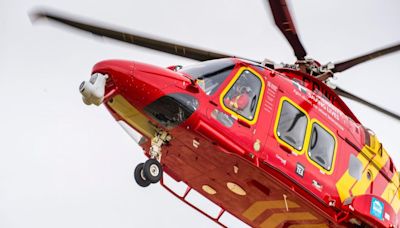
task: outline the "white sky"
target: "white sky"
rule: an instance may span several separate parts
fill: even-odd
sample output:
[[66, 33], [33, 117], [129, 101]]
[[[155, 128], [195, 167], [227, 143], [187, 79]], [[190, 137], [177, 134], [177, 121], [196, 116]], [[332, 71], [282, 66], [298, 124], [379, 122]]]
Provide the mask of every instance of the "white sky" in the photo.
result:
[[[212, 0], [190, 1], [178, 0], [124, 1], [118, 0], [103, 2], [91, 0], [49, 1], [0, 0], [0, 95], [3, 99], [0, 115], [0, 227], [137, 227], [141, 226], [156, 227], [163, 225], [174, 227], [218, 227], [209, 220], [182, 203], [157, 185], [145, 189], [137, 186], [132, 177], [134, 166], [145, 159], [134, 143], [118, 125], [104, 107], [85, 106], [78, 91], [80, 81], [88, 79], [92, 66], [100, 60], [114, 58], [136, 60], [162, 66], [191, 63], [186, 59], [180, 58], [107, 40], [97, 39], [46, 24], [32, 26], [26, 13], [38, 6], [45, 6], [127, 28], [210, 49], [255, 59], [269, 58], [278, 61], [292, 62], [294, 58], [290, 47], [275, 27], [271, 17], [265, 10], [262, 0], [255, 1], [237, 0]], [[400, 0], [375, 1], [371, 0], [339, 1], [298, 0], [291, 2], [292, 12], [302, 41], [309, 55], [322, 62], [343, 60], [382, 46], [400, 41]], [[398, 53], [356, 67], [338, 76], [337, 84], [364, 98], [400, 113], [400, 74], [398, 68], [400, 57]], [[349, 105], [363, 123], [374, 130], [392, 156], [396, 164], [400, 167], [398, 152], [400, 145], [399, 135], [400, 123], [361, 105], [348, 101]]]

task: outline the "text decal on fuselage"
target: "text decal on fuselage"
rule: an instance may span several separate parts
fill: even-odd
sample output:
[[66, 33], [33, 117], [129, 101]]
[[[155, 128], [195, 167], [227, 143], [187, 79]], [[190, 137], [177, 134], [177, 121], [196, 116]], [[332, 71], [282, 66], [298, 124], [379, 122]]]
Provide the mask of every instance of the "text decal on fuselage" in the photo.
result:
[[342, 125], [340, 123], [345, 117], [345, 115], [327, 100], [324, 99], [320, 96], [307, 89], [299, 83], [296, 81], [291, 81], [294, 86], [293, 93], [298, 96], [311, 105], [314, 109], [318, 110], [321, 114], [330, 120], [337, 126], [342, 130], [344, 129]]

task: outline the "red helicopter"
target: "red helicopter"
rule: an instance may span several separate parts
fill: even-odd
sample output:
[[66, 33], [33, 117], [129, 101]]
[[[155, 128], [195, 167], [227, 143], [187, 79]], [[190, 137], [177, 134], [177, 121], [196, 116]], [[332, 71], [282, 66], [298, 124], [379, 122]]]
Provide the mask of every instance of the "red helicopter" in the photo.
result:
[[[93, 68], [90, 79], [81, 83], [79, 88], [85, 104], [105, 105], [114, 118], [141, 146], [148, 160], [136, 167], [134, 175], [138, 185], [145, 187], [158, 182], [177, 197], [222, 226], [221, 217], [227, 212], [253, 227], [400, 227], [400, 179], [391, 157], [371, 130], [362, 125], [340, 96], [359, 102], [398, 120], [400, 116], [365, 100], [331, 83], [330, 78], [337, 73], [374, 58], [400, 50], [400, 43], [343, 62], [322, 64], [308, 57], [298, 37], [285, 0], [269, 0], [275, 23], [293, 48], [297, 61], [293, 64], [278, 64], [269, 60], [257, 61], [168, 42], [150, 37], [106, 28], [49, 11], [37, 11], [34, 18], [52, 20], [97, 35], [199, 61], [199, 63], [183, 67], [178, 65], [165, 68], [130, 60], [108, 60], [97, 63]], [[188, 201], [187, 196], [194, 190], [221, 208], [215, 216], [208, 214]], [[178, 194], [164, 183], [163, 173], [188, 186], [184, 194]]]

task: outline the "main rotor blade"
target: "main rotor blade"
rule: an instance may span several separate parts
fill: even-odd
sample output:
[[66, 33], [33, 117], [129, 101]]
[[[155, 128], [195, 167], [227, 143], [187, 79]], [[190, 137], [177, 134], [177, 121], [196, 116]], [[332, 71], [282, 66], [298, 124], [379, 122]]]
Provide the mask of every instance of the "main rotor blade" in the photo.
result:
[[361, 98], [353, 94], [338, 87], [337, 87], [333, 90], [339, 95], [347, 98], [354, 101], [358, 102], [378, 111], [389, 116], [398, 120], [400, 120], [400, 115], [399, 115], [372, 103]]
[[269, 4], [275, 21], [275, 23], [280, 30], [286, 38], [294, 51], [294, 53], [298, 60], [304, 60], [304, 58], [307, 54], [303, 46], [300, 41], [298, 36], [296, 32], [295, 26], [293, 22], [287, 5], [286, 0], [269, 0]]
[[214, 52], [189, 46], [182, 45], [177, 43], [167, 42], [159, 39], [153, 38], [148, 35], [142, 35], [115, 30], [99, 26], [95, 24], [86, 23], [82, 21], [74, 19], [70, 17], [64, 16], [58, 13], [54, 13], [43, 11], [39, 11], [32, 14], [34, 22], [38, 19], [47, 19], [58, 22], [62, 24], [100, 36], [102, 36], [139, 46], [187, 58], [202, 61], [208, 60], [229, 57], [233, 57], [228, 55]]
[[331, 71], [335, 72], [341, 72], [361, 63], [377, 58], [381, 56], [389, 54], [400, 50], [400, 43], [375, 51], [371, 52], [367, 54], [356, 57], [346, 61], [339, 62], [334, 64], [334, 69]]

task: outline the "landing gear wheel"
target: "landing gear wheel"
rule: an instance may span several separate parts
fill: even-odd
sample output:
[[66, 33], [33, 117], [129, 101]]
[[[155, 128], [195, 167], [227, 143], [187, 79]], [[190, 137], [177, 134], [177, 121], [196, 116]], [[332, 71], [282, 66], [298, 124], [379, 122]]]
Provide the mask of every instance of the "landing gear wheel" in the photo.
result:
[[160, 181], [162, 177], [163, 172], [161, 164], [155, 159], [149, 159], [144, 163], [143, 172], [145, 177], [152, 183], [156, 183]]
[[137, 165], [134, 172], [134, 177], [137, 184], [142, 187], [146, 187], [150, 185], [151, 183], [149, 179], [147, 179], [144, 173], [144, 163], [141, 163]]

